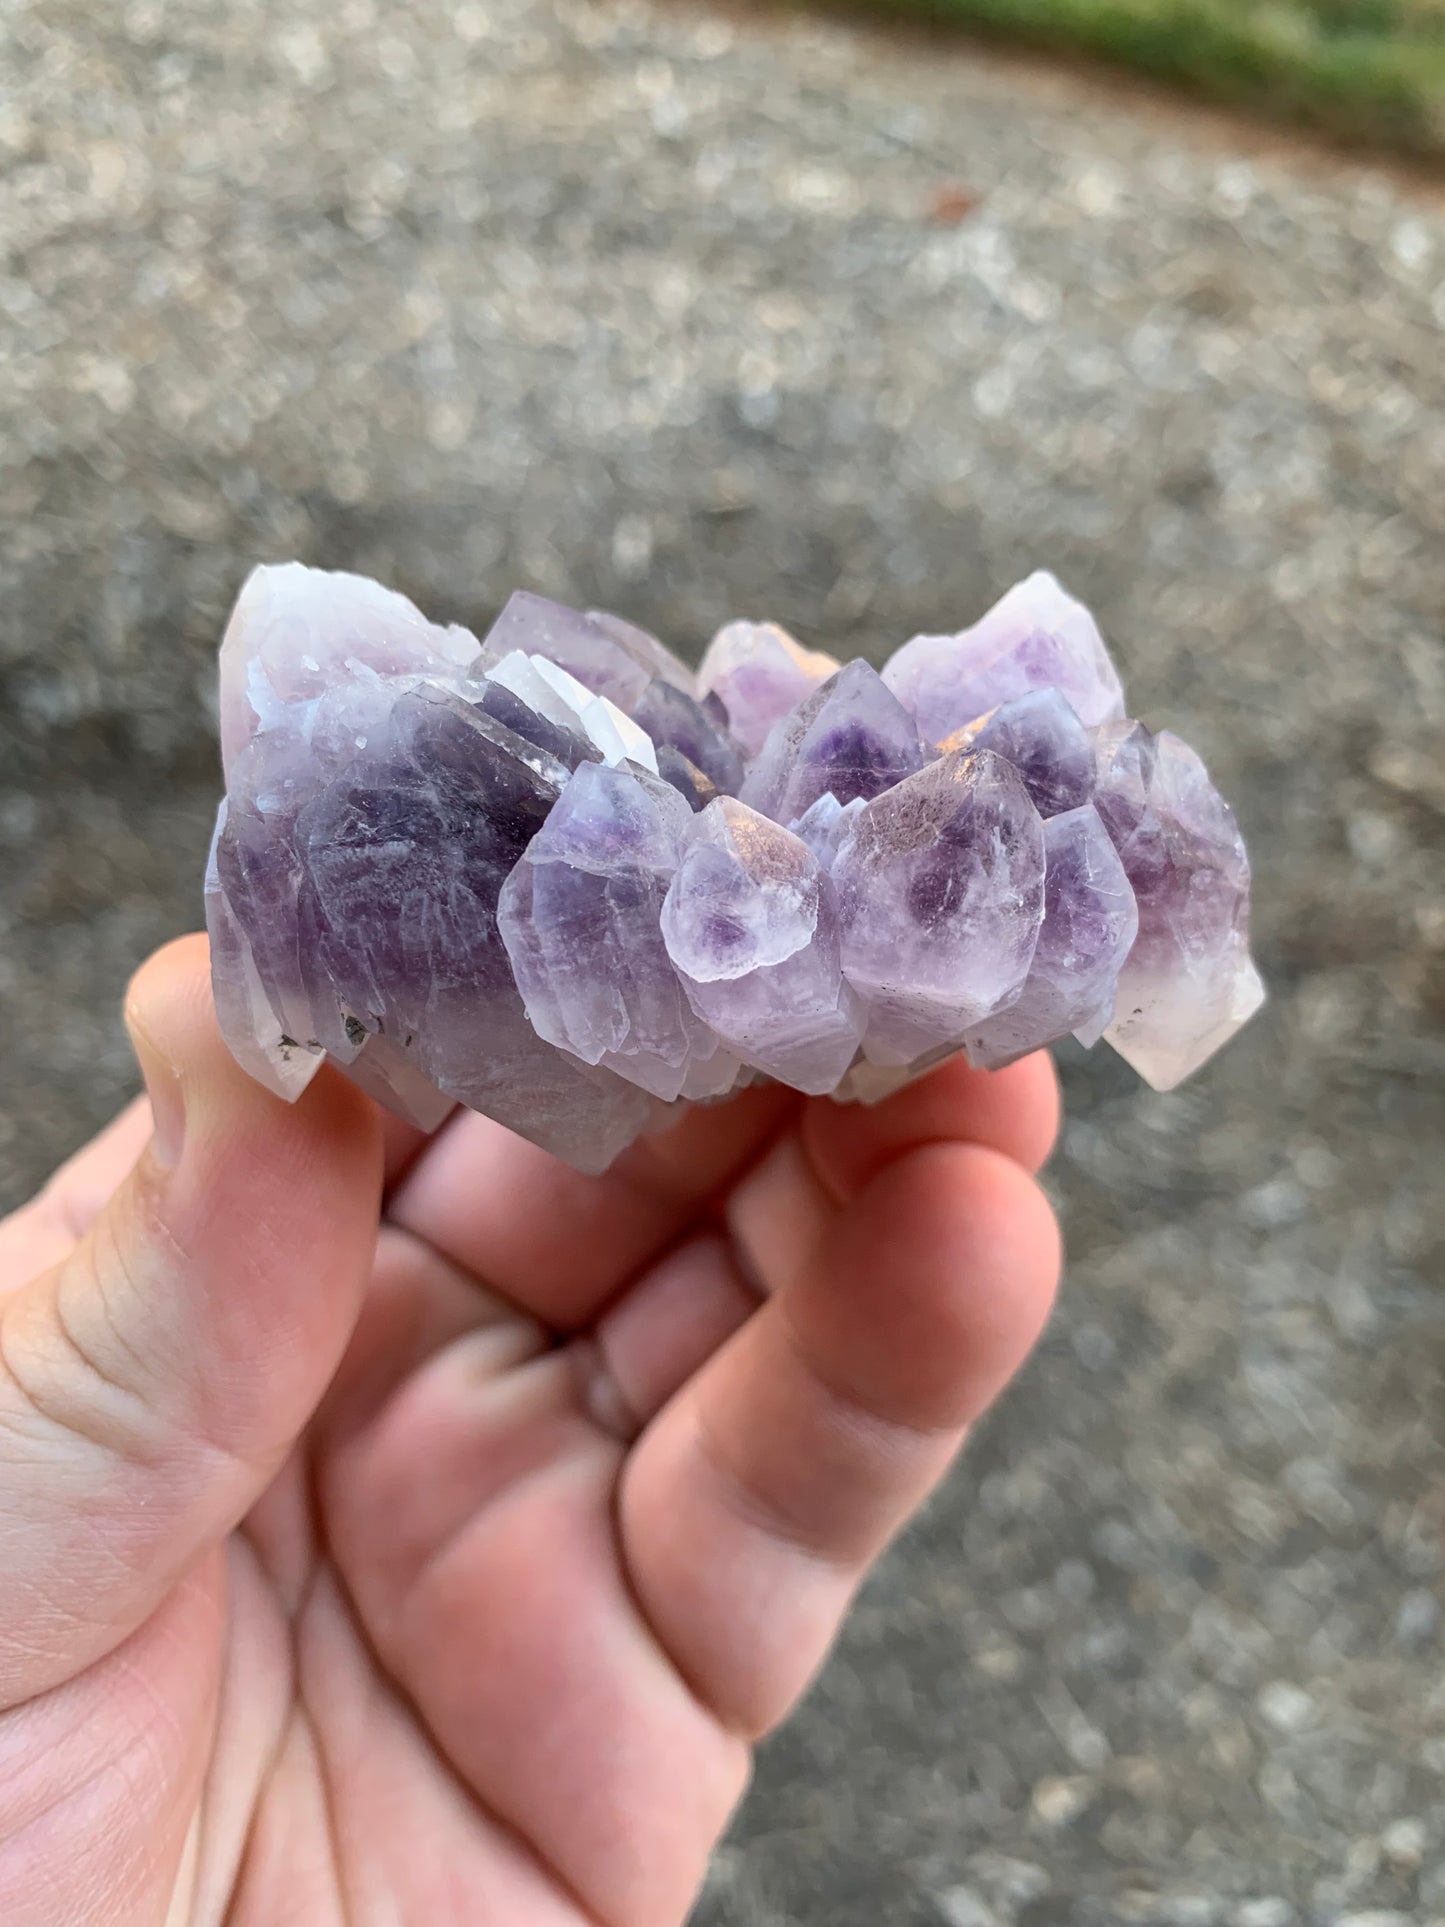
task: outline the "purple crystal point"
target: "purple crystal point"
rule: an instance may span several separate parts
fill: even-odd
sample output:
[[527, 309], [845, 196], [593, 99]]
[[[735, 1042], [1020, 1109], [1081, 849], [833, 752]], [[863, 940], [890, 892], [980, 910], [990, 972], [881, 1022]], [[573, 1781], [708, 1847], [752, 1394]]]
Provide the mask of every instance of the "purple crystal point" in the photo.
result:
[[320, 1049], [290, 1036], [276, 1020], [268, 993], [255, 963], [251, 940], [220, 877], [218, 851], [227, 830], [228, 806], [224, 799], [219, 808], [205, 879], [205, 912], [210, 939], [214, 990], [220, 1028], [236, 1058], [253, 1078], [290, 1102], [301, 1094], [324, 1060]]
[[801, 817], [788, 825], [807, 845], [823, 870], [830, 873], [837, 854], [858, 815], [865, 806], [863, 798], [858, 797], [846, 804], [840, 804], [836, 796], [829, 791], [817, 799]]
[[649, 633], [619, 619], [596, 613], [585, 614], [525, 590], [512, 594], [481, 645], [481, 666], [489, 669], [513, 652], [544, 657], [566, 671], [593, 694], [604, 696], [628, 714], [651, 680], [659, 675], [692, 693], [692, 673]]
[[1047, 819], [1087, 803], [1093, 793], [1096, 758], [1086, 730], [1058, 688], [1049, 687], [1017, 697], [999, 706], [970, 730], [958, 733], [967, 739], [955, 746], [995, 751], [1016, 768], [1041, 815]]
[[966, 1051], [977, 1068], [996, 1069], [1037, 1048], [1040, 1038], [1052, 1039], [1085, 1027], [1101, 1033], [1112, 1015], [1119, 974], [1138, 931], [1138, 909], [1125, 870], [1095, 809], [1086, 804], [1050, 818], [1044, 825], [1045, 876], [1043, 921], [1028, 974], [1016, 1000], [969, 1031]]
[[1044, 851], [1042, 822], [1017, 772], [993, 752], [951, 753], [875, 799], [859, 814], [832, 868], [839, 895], [843, 972], [870, 1009], [863, 1050], [872, 1063], [898, 1067], [944, 1045], [959, 1045], [969, 1027], [1015, 998], [1026, 979], [1043, 913]]
[[679, 793], [694, 812], [701, 811], [720, 794], [719, 789], [706, 774], [679, 751], [667, 744], [660, 744], [656, 751], [659, 776]]
[[[648, 1121], [648, 1101], [628, 1084], [553, 1051], [528, 1024], [495, 923], [496, 896], [533, 832], [542, 825], [569, 771], [554, 755], [479, 711], [461, 650], [397, 599], [345, 577], [335, 597], [337, 633], [327, 628], [331, 578], [293, 566], [247, 588], [227, 630], [229, 678], [223, 685], [228, 797], [218, 821], [207, 895], [218, 1012], [232, 1051], [282, 1094], [294, 1095], [325, 1051], [381, 1101], [428, 1128], [458, 1099], [495, 1116], [586, 1168], [602, 1168]], [[281, 642], [288, 634], [311, 662], [331, 665], [330, 687], [317, 688], [320, 671], [289, 662]], [[386, 624], [396, 617], [401, 639], [388, 641]]]
[[1228, 1040], [1264, 1001], [1263, 985], [1248, 953], [1249, 864], [1233, 814], [1213, 786], [1198, 754], [1167, 730], [1155, 736], [1138, 723], [1121, 722], [1095, 733], [1098, 774], [1095, 805], [1119, 853], [1139, 903], [1139, 934], [1121, 973], [1113, 1021], [1102, 1034], [1155, 1089], [1170, 1090]]
[[796, 821], [823, 795], [832, 794], [840, 804], [873, 798], [922, 768], [923, 754], [911, 719], [868, 664], [858, 659], [829, 677], [775, 724], [739, 792], [745, 803], [782, 823]]
[[[656, 774], [655, 752], [650, 738], [610, 698], [595, 694], [548, 658], [514, 651], [487, 668], [486, 683], [497, 683], [554, 726], [587, 741], [604, 762], [615, 765], [631, 760]], [[531, 728], [529, 741], [539, 734]]]
[[568, 775], [565, 770], [449, 692], [426, 688], [398, 697], [388, 738], [359, 755], [300, 815], [295, 836], [311, 904], [303, 897], [302, 926], [313, 965], [313, 1031], [341, 1061], [372, 1032], [389, 1037], [441, 1091], [569, 1154], [596, 1157], [595, 1144], [611, 1139], [610, 1158], [645, 1122], [646, 1104], [626, 1083], [551, 1049], [529, 1024], [496, 923], [502, 885], [534, 834], [543, 826]]
[[686, 693], [659, 678], [650, 682], [632, 712], [632, 720], [647, 733], [659, 751], [665, 746], [676, 751], [720, 793], [736, 793], [743, 779], [743, 762], [738, 747], [717, 717]]
[[696, 1012], [742, 1062], [811, 1094], [832, 1091], [855, 1056], [862, 1028], [862, 1009], [841, 978], [835, 905], [831, 886], [803, 841], [735, 799], [724, 796], [691, 821], [690, 843], [666, 896], [661, 919], [667, 950]]
[[805, 650], [777, 624], [735, 620], [718, 631], [705, 652], [697, 674], [698, 694], [716, 696], [725, 710], [729, 730], [747, 758], [760, 753], [771, 727], [801, 701], [811, 688], [835, 672], [840, 665], [830, 655]]
[[592, 1065], [602, 1065], [668, 1102], [681, 1095], [691, 1065], [712, 1057], [718, 1041], [695, 1014], [668, 958], [659, 926], [661, 908], [694, 819], [685, 802], [662, 781], [632, 771], [582, 764], [501, 889], [498, 924], [532, 1026], [546, 1041]]
[[1039, 570], [1009, 590], [977, 624], [954, 635], [918, 635], [901, 647], [883, 668], [883, 679], [913, 717], [925, 743], [938, 745], [992, 708], [1030, 691], [1051, 686], [1058, 689], [1085, 725], [1096, 725], [1122, 718], [1124, 710], [1120, 681], [1089, 610], [1066, 593], [1051, 574]]
[[697, 695], [695, 671], [649, 631], [616, 615], [604, 611], [588, 610], [585, 618], [600, 628], [648, 671], [650, 677], [671, 684], [689, 696]]
[[568, 770], [575, 770], [580, 763], [602, 761], [602, 753], [589, 736], [583, 734], [579, 725], [565, 724], [539, 712], [505, 684], [488, 676], [471, 699], [479, 710], [514, 734], [555, 759]]
[[294, 563], [255, 567], [242, 588], [221, 643], [219, 667], [222, 751], [227, 764], [256, 732], [271, 727], [343, 682], [414, 675], [453, 678], [466, 675], [478, 659], [480, 646], [470, 631], [431, 624], [407, 598], [363, 576], [316, 570]]

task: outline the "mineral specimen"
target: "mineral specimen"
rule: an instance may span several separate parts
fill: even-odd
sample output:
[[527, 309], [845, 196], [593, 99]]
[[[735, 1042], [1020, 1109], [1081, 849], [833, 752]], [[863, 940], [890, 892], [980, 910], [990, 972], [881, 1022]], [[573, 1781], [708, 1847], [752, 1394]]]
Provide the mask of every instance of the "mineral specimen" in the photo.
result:
[[289, 565], [256, 569], [242, 590], [221, 647], [221, 732], [226, 781], [205, 885], [218, 1019], [237, 1060], [282, 1096], [296, 1098], [325, 1057], [390, 1110], [432, 1130], [457, 1102], [484, 1112], [581, 1168], [600, 1171], [638, 1134], [762, 1076], [842, 1100], [876, 1101], [957, 1050], [989, 1069], [1072, 1032], [1088, 1046], [1103, 1036], [1157, 1089], [1171, 1088], [1235, 1033], [1264, 996], [1247, 948], [1249, 869], [1235, 821], [1191, 749], [1125, 718], [1121, 685], [1090, 614], [1045, 573], [1021, 582], [970, 630], [913, 638], [878, 671], [805, 650], [772, 623], [732, 622], [717, 634], [696, 674], [658, 640], [623, 619], [516, 593], [484, 639], [428, 622], [406, 598], [361, 578]]

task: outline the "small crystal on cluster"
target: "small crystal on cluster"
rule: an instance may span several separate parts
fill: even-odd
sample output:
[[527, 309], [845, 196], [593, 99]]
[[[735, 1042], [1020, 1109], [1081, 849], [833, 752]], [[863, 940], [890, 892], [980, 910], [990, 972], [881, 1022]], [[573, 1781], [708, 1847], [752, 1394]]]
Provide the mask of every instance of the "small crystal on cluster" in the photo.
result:
[[740, 1061], [801, 1091], [823, 1095], [837, 1087], [857, 1053], [863, 1026], [863, 1004], [842, 975], [835, 897], [825, 874], [808, 846], [788, 830], [734, 798], [720, 797], [695, 820], [687, 849], [662, 906], [662, 929], [669, 957], [697, 1013]]
[[1072, 1032], [1088, 1046], [1104, 1038], [1158, 1089], [1170, 1089], [1235, 1033], [1264, 997], [1247, 945], [1249, 866], [1235, 822], [1193, 750], [1126, 718], [1120, 681], [1090, 613], [1043, 572], [1022, 582], [970, 629], [912, 638], [878, 670], [804, 649], [774, 623], [730, 622], [712, 641], [697, 672], [652, 635], [621, 618], [516, 593], [485, 637], [431, 623], [404, 597], [362, 578], [289, 565], [256, 569], [242, 590], [221, 647], [221, 734], [226, 783], [205, 883], [217, 1010], [228, 1044], [251, 1075], [294, 1100], [326, 1057], [384, 1106], [430, 1131], [459, 1103], [484, 1112], [582, 1169], [601, 1170], [637, 1135], [762, 1077], [844, 1101], [876, 1102], [956, 1051], [991, 1069]]
[[1121, 683], [1091, 614], [1046, 571], [1037, 571], [1008, 591], [975, 625], [951, 635], [918, 635], [898, 649], [882, 670], [883, 679], [913, 717], [926, 744], [935, 747], [988, 710], [1032, 691], [1055, 687], [1085, 726], [1097, 726], [1125, 716]]

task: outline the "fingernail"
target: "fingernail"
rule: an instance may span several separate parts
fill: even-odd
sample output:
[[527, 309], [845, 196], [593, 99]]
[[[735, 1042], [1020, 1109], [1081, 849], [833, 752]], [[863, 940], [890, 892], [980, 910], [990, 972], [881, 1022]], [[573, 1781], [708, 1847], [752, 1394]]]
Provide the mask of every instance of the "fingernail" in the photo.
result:
[[156, 1161], [164, 1167], [173, 1167], [179, 1160], [184, 1139], [185, 1109], [180, 1073], [139, 1027], [131, 1022], [131, 1040], [141, 1069], [152, 1110], [153, 1128], [151, 1151]]

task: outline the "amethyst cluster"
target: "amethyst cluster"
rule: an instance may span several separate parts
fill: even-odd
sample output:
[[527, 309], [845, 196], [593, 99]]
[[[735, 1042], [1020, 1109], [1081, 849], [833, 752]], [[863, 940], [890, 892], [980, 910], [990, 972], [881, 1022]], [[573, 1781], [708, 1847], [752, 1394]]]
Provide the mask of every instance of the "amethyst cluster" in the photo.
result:
[[221, 647], [221, 724], [226, 783], [206, 882], [217, 1011], [230, 1048], [252, 1074], [285, 1097], [297, 1095], [326, 1056], [389, 1109], [430, 1129], [458, 1102], [486, 1113], [579, 1167], [596, 1170], [684, 1102], [716, 1099], [761, 1076], [835, 1098], [875, 1101], [961, 1048], [978, 1067], [997, 1067], [1072, 1031], [1087, 1046], [1103, 1037], [1158, 1089], [1172, 1088], [1240, 1027], [1264, 994], [1247, 949], [1248, 863], [1233, 816], [1184, 742], [1127, 719], [1119, 679], [1089, 612], [1043, 572], [1017, 585], [971, 629], [910, 639], [879, 670], [805, 650], [773, 623], [730, 622], [693, 671], [651, 635], [618, 618], [516, 593], [485, 638], [429, 623], [407, 599], [363, 578], [290, 566], [257, 568], [243, 588]]

